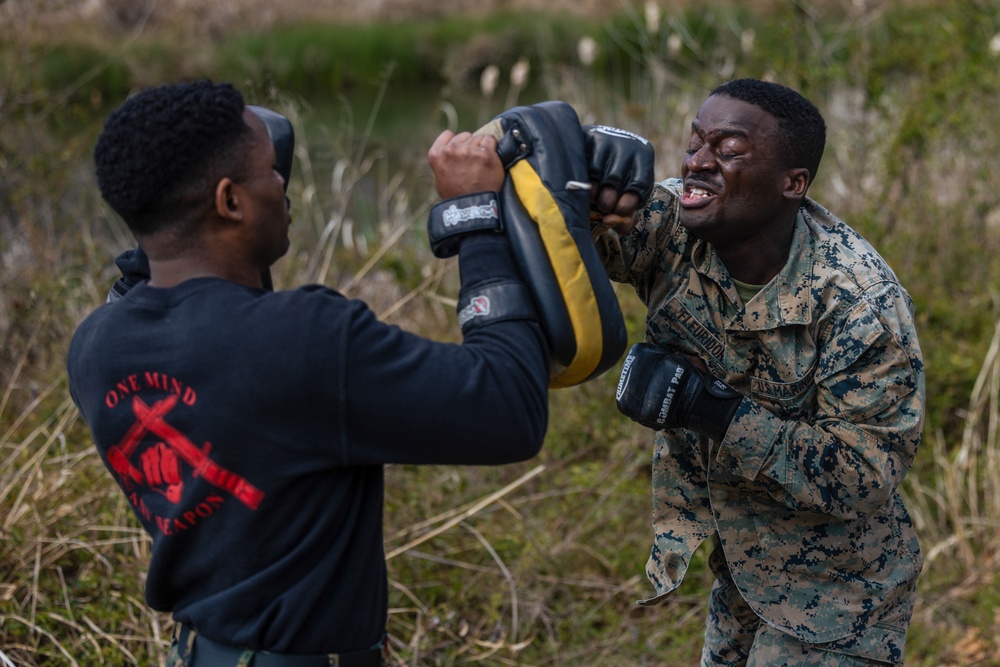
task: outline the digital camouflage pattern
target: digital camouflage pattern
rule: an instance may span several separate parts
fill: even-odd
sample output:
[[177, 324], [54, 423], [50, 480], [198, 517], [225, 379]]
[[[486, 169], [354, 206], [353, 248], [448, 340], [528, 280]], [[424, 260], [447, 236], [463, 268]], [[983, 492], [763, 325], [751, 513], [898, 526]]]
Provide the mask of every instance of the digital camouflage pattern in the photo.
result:
[[789, 258], [783, 270], [746, 305], [711, 245], [689, 236], [678, 220], [681, 181], [673, 178], [658, 184], [633, 230], [625, 237], [599, 226], [593, 230], [598, 249], [612, 280], [631, 284], [648, 309], [646, 339], [668, 349], [699, 356], [712, 372], [745, 395], [724, 440], [717, 444], [684, 429], [656, 433], [652, 471], [654, 541], [646, 570], [656, 594], [641, 604], [657, 604], [680, 584], [696, 547], [717, 532], [736, 586], [754, 612], [768, 624], [806, 642], [844, 644], [844, 652], [891, 662], [901, 662], [906, 629], [912, 612], [914, 584], [923, 562], [915, 532], [897, 489], [914, 459], [921, 435], [925, 405], [924, 369], [912, 315], [912, 301], [886, 263], [864, 239], [828, 211], [807, 197], [798, 216]]

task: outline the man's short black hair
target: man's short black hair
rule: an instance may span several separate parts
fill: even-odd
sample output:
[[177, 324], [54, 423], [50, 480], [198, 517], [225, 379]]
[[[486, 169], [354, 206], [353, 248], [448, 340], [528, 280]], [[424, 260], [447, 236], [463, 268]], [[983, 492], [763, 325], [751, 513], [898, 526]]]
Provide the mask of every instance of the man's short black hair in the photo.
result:
[[758, 107], [775, 117], [784, 136], [782, 153], [789, 167], [806, 167], [810, 173], [810, 183], [814, 180], [824, 151], [826, 138], [826, 124], [819, 110], [798, 92], [780, 84], [744, 78], [734, 80], [719, 86], [712, 91], [712, 95], [725, 95]]
[[94, 151], [97, 180], [102, 196], [138, 236], [152, 234], [175, 222], [181, 222], [195, 209], [209, 205], [216, 183], [226, 175], [239, 182], [245, 172], [245, 152], [252, 143], [252, 135], [242, 116], [245, 106], [242, 94], [231, 85], [203, 80], [194, 82], [164, 85], [145, 90], [130, 98], [109, 116]]

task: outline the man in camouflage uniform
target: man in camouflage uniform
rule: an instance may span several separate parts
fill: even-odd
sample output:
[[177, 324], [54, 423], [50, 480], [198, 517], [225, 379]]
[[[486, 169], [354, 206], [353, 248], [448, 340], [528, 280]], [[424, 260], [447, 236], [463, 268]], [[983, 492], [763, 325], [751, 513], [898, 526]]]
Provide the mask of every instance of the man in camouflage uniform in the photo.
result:
[[694, 121], [681, 179], [664, 180], [637, 214], [638, 203], [605, 187], [597, 197], [597, 209], [609, 212], [593, 232], [611, 279], [631, 284], [648, 308], [646, 339], [626, 357], [617, 399], [623, 413], [656, 430], [652, 471], [654, 541], [646, 569], [656, 595], [640, 604], [658, 604], [680, 584], [695, 548], [707, 538], [714, 543], [709, 563], [714, 573], [702, 665], [864, 665], [901, 663], [922, 559], [914, 530], [897, 488], [913, 461], [921, 435], [925, 403], [924, 368], [914, 326], [911, 299], [882, 258], [861, 236], [804, 194], [816, 173], [825, 142], [825, 123], [816, 108], [794, 91], [775, 84], [743, 79], [720, 86], [706, 99]]

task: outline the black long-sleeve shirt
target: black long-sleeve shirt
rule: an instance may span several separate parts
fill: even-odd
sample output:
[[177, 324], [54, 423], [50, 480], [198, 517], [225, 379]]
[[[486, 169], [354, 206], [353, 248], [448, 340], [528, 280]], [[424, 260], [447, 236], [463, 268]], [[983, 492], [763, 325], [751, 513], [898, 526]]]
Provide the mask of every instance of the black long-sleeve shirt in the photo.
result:
[[[278, 293], [252, 289], [214, 278], [198, 278], [165, 290], [139, 284], [118, 302], [98, 308], [77, 328], [67, 357], [71, 394], [92, 432], [98, 449], [154, 543], [145, 592], [149, 604], [217, 641], [280, 653], [346, 652], [368, 648], [382, 638], [387, 614], [387, 585], [382, 538], [384, 463], [497, 464], [528, 459], [539, 451], [547, 424], [548, 347], [536, 321], [503, 321], [471, 330], [461, 344], [433, 342], [379, 321], [365, 304], [318, 285]], [[512, 269], [493, 253], [488, 261]]]

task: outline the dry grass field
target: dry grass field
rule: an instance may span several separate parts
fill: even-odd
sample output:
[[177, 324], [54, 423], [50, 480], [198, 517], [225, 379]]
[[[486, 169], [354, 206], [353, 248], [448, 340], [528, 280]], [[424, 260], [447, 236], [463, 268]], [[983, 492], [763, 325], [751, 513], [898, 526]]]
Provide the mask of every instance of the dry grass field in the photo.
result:
[[[637, 130], [655, 142], [661, 175], [674, 175], [691, 113], [709, 85], [737, 73], [795, 81], [820, 98], [832, 132], [814, 195], [866, 235], [889, 261], [915, 299], [931, 402], [922, 450], [903, 488], [926, 556], [906, 664], [921, 667], [1000, 666], [1000, 213], [1000, 124], [1000, 11], [991, 0], [803, 0], [736, 3], [514, 0], [0, 0], [0, 665], [161, 665], [171, 622], [145, 605], [142, 584], [150, 544], [98, 458], [65, 388], [64, 351], [74, 325], [101, 301], [115, 273], [110, 258], [131, 243], [126, 228], [96, 197], [89, 159], [102, 115], [137, 85], [222, 71], [247, 84], [254, 101], [280, 109], [295, 122], [298, 145], [290, 193], [296, 220], [291, 251], [274, 270], [279, 286], [318, 281], [369, 301], [383, 319], [433, 337], [454, 339], [454, 267], [431, 258], [422, 228], [430, 199], [422, 157], [443, 116], [456, 113], [455, 71], [477, 84], [484, 66], [495, 63], [506, 81], [514, 61], [530, 60], [533, 93], [572, 101], [585, 117]], [[386, 498], [386, 538], [391, 588], [390, 634], [394, 666], [485, 665], [656, 667], [696, 665], [710, 580], [700, 551], [682, 588], [663, 607], [644, 609], [633, 603], [649, 591], [642, 569], [649, 547], [649, 437], [614, 411], [614, 371], [578, 388], [554, 392], [547, 444], [537, 460], [501, 468], [391, 467]], [[577, 53], [578, 29], [603, 38], [605, 53], [618, 48], [626, 66], [599, 76], [563, 55]], [[335, 81], [359, 100], [357, 79], [377, 79], [375, 103], [354, 108], [360, 131], [335, 124], [346, 108]], [[474, 112], [487, 118], [528, 93], [512, 86], [475, 101]], [[641, 336], [644, 314], [632, 294], [619, 292], [633, 340]], [[394, 153], [366, 133], [372, 120], [396, 122]], [[375, 77], [387, 53], [395, 59], [394, 79]], [[368, 67], [361, 75], [336, 69], [337, 59]], [[448, 20], [447, 30], [416, 34], [415, 25], [438, 26]], [[321, 102], [315, 92], [324, 85], [333, 91]], [[500, 27], [487, 19], [503, 11]]]

